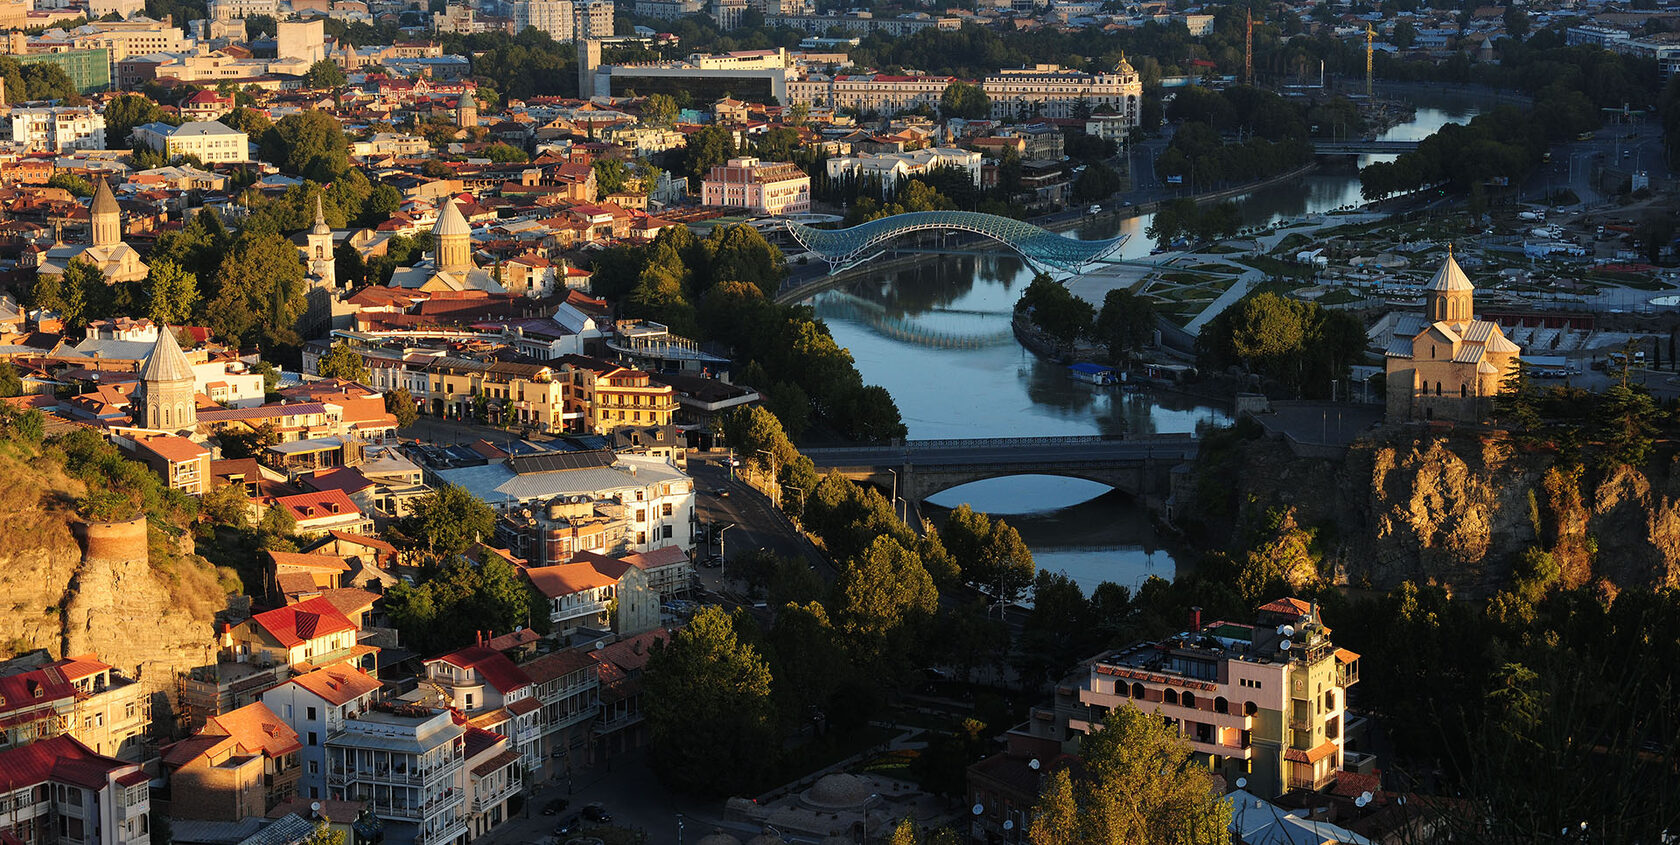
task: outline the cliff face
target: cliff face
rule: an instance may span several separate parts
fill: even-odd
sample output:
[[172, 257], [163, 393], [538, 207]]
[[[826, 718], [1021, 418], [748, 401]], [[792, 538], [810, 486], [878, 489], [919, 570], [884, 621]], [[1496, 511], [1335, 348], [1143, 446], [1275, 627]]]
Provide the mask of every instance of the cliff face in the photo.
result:
[[1281, 441], [1251, 440], [1198, 471], [1240, 478], [1234, 502], [1239, 521], [1273, 507], [1294, 506], [1299, 522], [1329, 529], [1325, 560], [1339, 583], [1387, 590], [1405, 580], [1439, 583], [1469, 595], [1486, 595], [1507, 585], [1514, 561], [1529, 547], [1551, 552], [1570, 587], [1601, 580], [1617, 587], [1680, 585], [1680, 480], [1670, 465], [1594, 467], [1565, 461], [1552, 449], [1524, 449], [1502, 435], [1473, 432], [1417, 436], [1410, 432], [1385, 434], [1352, 447], [1340, 462], [1295, 458]]
[[75, 516], [74, 501], [84, 492], [79, 482], [62, 474], [54, 461], [42, 458], [25, 462], [0, 454], [0, 596], [10, 612], [0, 614], [0, 655], [44, 648], [58, 657], [92, 652], [119, 669], [154, 685], [171, 681], [174, 671], [202, 663], [213, 634], [213, 615], [225, 605], [225, 593], [212, 567], [178, 548], [144, 518], [124, 523], [85, 525]]

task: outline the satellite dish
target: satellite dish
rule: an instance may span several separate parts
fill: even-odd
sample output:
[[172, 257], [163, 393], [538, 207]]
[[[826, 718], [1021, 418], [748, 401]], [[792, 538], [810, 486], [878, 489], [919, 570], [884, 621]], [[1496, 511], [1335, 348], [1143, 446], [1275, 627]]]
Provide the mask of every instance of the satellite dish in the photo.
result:
[[1013, 820], [1005, 820], [1002, 825], [1003, 830], [1008, 831], [1013, 829], [1014, 825]]
[[311, 811], [317, 813], [321, 810], [321, 806], [320, 802], [316, 801], [311, 803], [310, 806]]
[[976, 816], [980, 815], [984, 812], [984, 808], [981, 803], [977, 803], [972, 806], [971, 810], [972, 814]]
[[604, 641], [597, 641], [594, 646], [595, 650], [603, 649], [605, 645], [606, 645]]
[[1246, 778], [1237, 778], [1236, 784], [1238, 788], [1246, 788], [1247, 784]]
[[1359, 797], [1360, 799], [1367, 803], [1373, 800], [1374, 796], [1370, 791], [1364, 791]]
[[1286, 651], [1290, 649], [1292, 644], [1290, 640], [1285, 639], [1281, 642], [1280, 646], [1280, 650]]
[[1280, 630], [1280, 633], [1287, 637], [1293, 636], [1295, 632], [1293, 626], [1285, 624]]
[[1354, 801], [1357, 808], [1363, 808], [1369, 804], [1369, 798], [1363, 795]]
[[1031, 770], [1038, 771], [1041, 767], [1041, 761], [1037, 758], [1032, 758], [1028, 764]]

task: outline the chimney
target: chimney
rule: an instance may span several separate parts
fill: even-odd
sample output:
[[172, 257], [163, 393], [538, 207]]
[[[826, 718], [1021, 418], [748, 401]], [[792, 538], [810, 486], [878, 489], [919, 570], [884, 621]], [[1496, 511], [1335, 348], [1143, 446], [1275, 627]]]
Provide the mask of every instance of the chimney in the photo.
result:
[[1193, 633], [1200, 631], [1202, 627], [1201, 620], [1202, 607], [1193, 605], [1190, 609], [1190, 632]]

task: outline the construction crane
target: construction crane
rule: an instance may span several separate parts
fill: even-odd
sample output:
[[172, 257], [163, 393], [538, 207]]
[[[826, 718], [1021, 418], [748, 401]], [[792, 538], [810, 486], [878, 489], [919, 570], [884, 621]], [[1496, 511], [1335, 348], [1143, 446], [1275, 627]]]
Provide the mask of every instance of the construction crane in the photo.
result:
[[1365, 60], [1365, 95], [1368, 100], [1373, 97], [1373, 83], [1374, 29], [1367, 22]]

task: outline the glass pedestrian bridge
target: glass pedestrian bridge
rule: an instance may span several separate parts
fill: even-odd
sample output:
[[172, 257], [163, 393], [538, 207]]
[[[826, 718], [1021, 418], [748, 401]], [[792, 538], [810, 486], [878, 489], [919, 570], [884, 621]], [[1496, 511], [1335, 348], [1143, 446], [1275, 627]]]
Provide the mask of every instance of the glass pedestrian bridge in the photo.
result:
[[1006, 217], [976, 212], [952, 211], [908, 212], [886, 217], [843, 229], [818, 229], [789, 221], [786, 225], [791, 236], [807, 249], [818, 254], [829, 264], [831, 274], [870, 258], [887, 243], [905, 234], [933, 230], [952, 230], [978, 234], [1009, 246], [1037, 270], [1074, 273], [1117, 252], [1128, 237], [1089, 241], [1066, 238], [1032, 224]]

